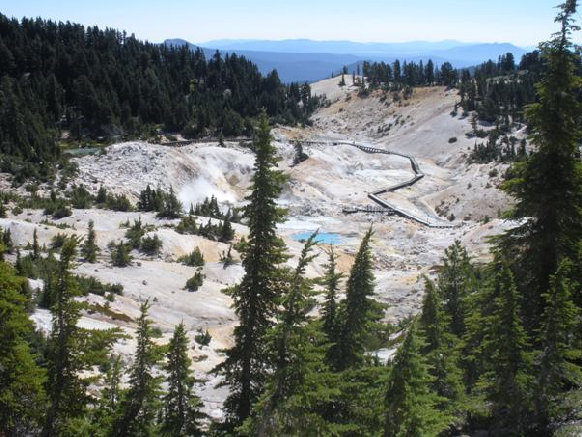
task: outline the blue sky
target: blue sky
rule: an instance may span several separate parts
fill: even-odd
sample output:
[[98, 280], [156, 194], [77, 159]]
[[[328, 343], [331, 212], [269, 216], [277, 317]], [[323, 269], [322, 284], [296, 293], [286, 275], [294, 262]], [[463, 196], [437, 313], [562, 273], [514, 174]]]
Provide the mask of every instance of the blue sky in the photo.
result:
[[[96, 1], [74, 0], [0, 0], [0, 12], [10, 17], [36, 17], [123, 29], [143, 39], [158, 43], [167, 38], [181, 38], [194, 42], [228, 38], [239, 39], [272, 39], [305, 38], [320, 40], [341, 40], [387, 42], [422, 40], [435, 41], [450, 39], [471, 42], [509, 42], [523, 46], [533, 46], [549, 37], [558, 28], [552, 20], [556, 14], [554, 7], [561, 0], [297, 0], [281, 2], [274, 0], [164, 0], [106, 0]], [[574, 40], [579, 43], [582, 39], [579, 31]], [[576, 18], [581, 24], [582, 15], [578, 13]]]

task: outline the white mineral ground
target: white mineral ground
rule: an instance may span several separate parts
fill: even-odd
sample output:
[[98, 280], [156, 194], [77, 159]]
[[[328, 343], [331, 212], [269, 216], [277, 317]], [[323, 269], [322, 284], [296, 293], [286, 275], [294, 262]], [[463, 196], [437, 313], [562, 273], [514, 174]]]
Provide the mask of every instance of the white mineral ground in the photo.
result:
[[[482, 263], [490, 258], [487, 237], [501, 233], [514, 224], [496, 217], [511, 206], [509, 200], [498, 188], [501, 176], [489, 175], [495, 167], [501, 175], [506, 167], [498, 164], [467, 164], [466, 157], [475, 142], [464, 135], [471, 130], [469, 119], [450, 115], [459, 96], [440, 87], [417, 89], [411, 99], [398, 103], [381, 100], [378, 92], [360, 100], [350, 76], [346, 76], [347, 86], [340, 89], [337, 78], [313, 84], [313, 92], [327, 95], [333, 102], [313, 115], [313, 126], [305, 129], [280, 127], [272, 131], [281, 161], [279, 166], [291, 177], [279, 201], [289, 209], [289, 218], [278, 228], [292, 255], [299, 255], [301, 243], [293, 240], [292, 235], [317, 230], [338, 234], [339, 269], [348, 272], [363, 233], [373, 224], [375, 232], [372, 245], [375, 270], [377, 299], [388, 304], [385, 321], [396, 322], [419, 311], [422, 297], [422, 274], [431, 274], [441, 261], [443, 250], [457, 239], [467, 247], [475, 262]], [[198, 329], [207, 329], [213, 337], [210, 346], [191, 348], [198, 383], [197, 390], [204, 402], [206, 412], [216, 418], [222, 417], [221, 404], [227, 393], [227, 388], [216, 389], [217, 378], [208, 372], [224, 358], [218, 350], [232, 346], [232, 328], [237, 323], [228, 298], [221, 290], [240, 281], [244, 273], [239, 263], [224, 270], [219, 261], [220, 255], [229, 246], [198, 237], [181, 235], [165, 225], [179, 222], [158, 219], [151, 213], [122, 213], [94, 209], [74, 210], [72, 216], [54, 221], [72, 228], [60, 229], [52, 224], [39, 224], [44, 218], [41, 211], [27, 211], [0, 220], [0, 226], [10, 228], [15, 244], [24, 245], [31, 240], [35, 227], [41, 244], [47, 244], [58, 233], [86, 235], [89, 219], [94, 221], [101, 254], [96, 264], [77, 264], [76, 271], [103, 281], [123, 284], [125, 294], [110, 303], [111, 310], [137, 319], [140, 302], [150, 298], [150, 317], [164, 334], [160, 342], [167, 341], [176, 323], [185, 322], [192, 342]], [[176, 148], [137, 142], [112, 145], [106, 155], [77, 158], [80, 174], [76, 181], [95, 193], [101, 185], [111, 192], [128, 194], [135, 202], [139, 192], [148, 184], [166, 189], [172, 186], [186, 207], [213, 194], [225, 205], [242, 205], [250, 182], [253, 160], [252, 152], [234, 143], [227, 143], [224, 149], [215, 144], [199, 144]], [[304, 149], [310, 158], [295, 167], [291, 165], [295, 153], [292, 140], [314, 138], [352, 140], [416, 156], [425, 175], [415, 186], [385, 195], [404, 209], [435, 217], [437, 209], [445, 216], [453, 215], [457, 227], [449, 229], [428, 228], [407, 219], [383, 214], [342, 214], [343, 207], [373, 205], [367, 197], [369, 191], [411, 178], [410, 162], [398, 157], [367, 154], [349, 146], [306, 145]], [[114, 269], [109, 263], [107, 243], [122, 239], [125, 232], [119, 224], [137, 218], [156, 227], [155, 231], [164, 243], [161, 255], [152, 260], [135, 252], [134, 266]], [[177, 263], [177, 258], [193, 249], [199, 246], [207, 262], [203, 269], [206, 278], [201, 288], [192, 294], [184, 290], [184, 285], [196, 270]], [[135, 322], [117, 322], [98, 312], [84, 314], [80, 324], [99, 329], [117, 326], [134, 335]], [[120, 341], [115, 349], [129, 364], [135, 345], [134, 339]], [[306, 273], [310, 276], [320, 275], [326, 259], [323, 245], [318, 249], [321, 253]], [[44, 331], [50, 329], [50, 313], [38, 309], [31, 317]], [[249, 231], [245, 226], [234, 224], [238, 240]], [[102, 297], [89, 296], [90, 302], [106, 304]], [[381, 350], [378, 355], [388, 359], [393, 351]]]

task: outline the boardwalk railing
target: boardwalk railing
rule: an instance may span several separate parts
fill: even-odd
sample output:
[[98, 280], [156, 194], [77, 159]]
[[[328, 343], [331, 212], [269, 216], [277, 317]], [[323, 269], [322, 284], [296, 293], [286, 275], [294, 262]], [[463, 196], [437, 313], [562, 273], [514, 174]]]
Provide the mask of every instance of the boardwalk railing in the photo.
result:
[[[414, 176], [408, 180], [389, 187], [371, 192], [367, 195], [370, 199], [382, 207], [393, 212], [398, 215], [415, 221], [426, 226], [436, 228], [451, 228], [456, 227], [456, 225], [443, 222], [442, 220], [436, 218], [432, 221], [416, 215], [402, 209], [377, 196], [389, 192], [393, 192], [413, 185], [425, 176], [422, 172], [418, 163], [413, 156], [388, 150], [375, 148], [358, 143], [346, 141], [326, 141], [306, 140], [308, 141], [299, 141], [304, 144], [343, 145], [348, 145], [359, 149], [366, 153], [377, 154], [382, 154], [399, 156], [409, 160]], [[357, 212], [363, 209], [355, 207], [353, 208], [345, 208], [343, 212], [352, 213]], [[372, 213], [378, 211], [368, 211]]]
[[[159, 143], [159, 145], [173, 147], [179, 147], [188, 145], [193, 144], [208, 143], [219, 142], [221, 138], [217, 137], [206, 137], [204, 138], [200, 138], [188, 140], [172, 141], [171, 142]], [[247, 142], [252, 141], [252, 137], [231, 137], [229, 138], [225, 137], [221, 139], [224, 142]]]

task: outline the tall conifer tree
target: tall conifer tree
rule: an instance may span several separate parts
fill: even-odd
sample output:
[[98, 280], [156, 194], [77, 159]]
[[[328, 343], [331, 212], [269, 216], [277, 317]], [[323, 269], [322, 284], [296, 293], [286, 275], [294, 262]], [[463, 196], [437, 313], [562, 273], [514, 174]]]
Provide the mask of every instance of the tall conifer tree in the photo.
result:
[[[514, 164], [512, 173], [518, 175], [506, 184], [505, 189], [517, 199], [515, 216], [529, 218], [525, 223], [509, 232], [504, 241], [515, 260], [515, 270], [518, 284], [524, 296], [524, 312], [526, 316], [526, 326], [531, 331], [538, 326], [544, 303], [541, 297], [549, 288], [549, 278], [557, 269], [561, 258], [578, 259], [578, 243], [582, 237], [582, 165], [578, 156], [579, 120], [582, 113], [579, 98], [580, 78], [575, 74], [576, 55], [572, 49], [571, 33], [578, 28], [572, 24], [577, 8], [577, 0], [565, 0], [556, 19], [561, 27], [551, 40], [540, 45], [545, 66], [545, 72], [536, 87], [538, 102], [529, 106], [526, 112], [528, 127], [531, 133], [530, 142], [537, 148], [527, 161]], [[579, 267], [574, 275], [582, 278]]]
[[190, 369], [191, 361], [187, 354], [188, 342], [184, 325], [182, 322], [175, 328], [173, 336], [170, 341], [166, 355], [167, 361], [166, 365], [168, 389], [164, 399], [164, 416], [161, 429], [163, 434], [174, 437], [185, 436], [201, 435], [199, 420], [204, 416], [199, 410], [202, 404], [200, 400], [194, 393], [194, 379], [192, 370]]
[[96, 243], [96, 234], [94, 228], [94, 221], [90, 220], [88, 224], [88, 231], [86, 239], [82, 247], [82, 255], [85, 261], [91, 263], [95, 263], [97, 255], [99, 249]]
[[419, 320], [420, 332], [426, 341], [421, 350], [425, 356], [429, 367], [429, 372], [433, 379], [430, 385], [433, 391], [439, 395], [442, 400], [438, 405], [442, 409], [451, 413], [457, 409], [463, 397], [464, 390], [461, 372], [459, 366], [458, 338], [447, 331], [447, 321], [443, 311], [440, 297], [434, 283], [427, 278], [425, 282], [425, 293], [422, 310]]
[[532, 380], [532, 356], [529, 351], [530, 347], [521, 319], [520, 297], [517, 291], [512, 274], [507, 264], [503, 261], [501, 270], [498, 274], [499, 296], [495, 299], [493, 313], [486, 322], [489, 327], [489, 331], [484, 340], [484, 345], [489, 357], [489, 371], [482, 375], [481, 384], [485, 391], [487, 399], [491, 402], [492, 415], [498, 426], [507, 427], [518, 433], [524, 432], [526, 428], [526, 418], [530, 411], [531, 397], [530, 391]]
[[290, 273], [289, 285], [281, 300], [282, 311], [279, 317], [279, 323], [269, 331], [268, 352], [274, 362], [274, 371], [268, 380], [265, 391], [257, 403], [250, 419], [245, 422], [243, 431], [252, 435], [326, 435], [331, 425], [324, 420], [321, 414], [322, 405], [329, 401], [333, 390], [329, 381], [332, 376], [324, 363], [325, 351], [325, 341], [321, 333], [307, 315], [312, 305], [312, 282], [304, 277], [305, 269], [314, 257], [311, 253], [315, 242], [315, 233], [306, 242], [294, 273]]
[[147, 301], [141, 305], [139, 318], [137, 324], [137, 347], [133, 364], [131, 368], [129, 382], [130, 386], [119, 405], [117, 416], [109, 432], [109, 436], [121, 437], [130, 436], [146, 436], [153, 435], [157, 428], [157, 417], [160, 405], [160, 378], [154, 374], [154, 369], [161, 359], [161, 349], [152, 342], [152, 323], [147, 316], [150, 305]]
[[35, 226], [33, 233], [33, 234], [32, 254], [31, 255], [33, 260], [37, 260], [40, 256], [40, 246], [38, 240], [37, 230]]
[[267, 118], [263, 112], [260, 119], [253, 143], [255, 154], [254, 174], [252, 178], [251, 194], [247, 198], [250, 204], [244, 209], [249, 221], [249, 239], [241, 249], [242, 262], [245, 272], [242, 282], [229, 291], [239, 322], [234, 331], [235, 346], [226, 351], [226, 360], [214, 369], [224, 377], [224, 385], [230, 386], [230, 394], [225, 402], [228, 427], [240, 425], [249, 415], [253, 404], [262, 392], [266, 376], [265, 347], [265, 334], [272, 323], [277, 307], [277, 299], [281, 292], [283, 283], [279, 265], [287, 259], [284, 242], [276, 235], [276, 225], [283, 220], [285, 213], [276, 203], [285, 179], [281, 171], [274, 169], [277, 163]]
[[322, 329], [330, 341], [335, 342], [337, 334], [337, 311], [338, 309], [337, 294], [339, 290], [339, 283], [344, 275], [340, 272], [336, 272], [336, 257], [334, 247], [331, 246], [328, 253], [328, 261], [325, 267], [325, 276], [321, 279], [326, 291], [325, 300], [321, 309], [322, 317]]
[[119, 355], [111, 357], [103, 382], [104, 386], [102, 390], [98, 405], [94, 413], [95, 418], [94, 422], [100, 431], [104, 433], [111, 428], [121, 397], [122, 390], [120, 386], [123, 371], [121, 357]]
[[35, 435], [42, 424], [42, 415], [45, 410], [45, 395], [43, 385], [45, 381], [45, 372], [36, 364], [34, 356], [31, 352], [28, 342], [33, 330], [32, 322], [28, 319], [26, 298], [21, 292], [25, 279], [17, 276], [12, 268], [4, 262], [0, 262], [0, 418], [0, 433], [10, 437], [14, 437], [26, 435]]
[[346, 296], [340, 317], [340, 332], [337, 344], [332, 347], [331, 353], [337, 370], [343, 370], [349, 367], [361, 364], [364, 359], [364, 353], [363, 336], [367, 331], [371, 322], [370, 318], [373, 305], [371, 297], [374, 291], [374, 279], [370, 243], [373, 232], [371, 226], [363, 238], [358, 251], [347, 282]]
[[465, 330], [465, 321], [467, 305], [467, 298], [471, 291], [474, 284], [474, 274], [469, 257], [465, 249], [458, 240], [445, 250], [445, 255], [443, 259], [444, 265], [443, 270], [439, 276], [438, 287], [441, 295], [444, 301], [444, 309], [448, 316], [451, 330], [456, 336], [461, 337]]
[[48, 386], [47, 390], [50, 404], [46, 416], [46, 420], [43, 435], [47, 436], [58, 435], [64, 433], [70, 420], [82, 416], [87, 402], [86, 385], [79, 376], [79, 372], [85, 369], [86, 364], [83, 359], [83, 339], [82, 332], [76, 325], [80, 316], [81, 304], [73, 299], [80, 294], [70, 271], [72, 261], [76, 254], [76, 241], [68, 238], [62, 246], [56, 281], [53, 291], [51, 310], [53, 318], [53, 325], [48, 344]]
[[416, 328], [413, 324], [406, 336], [404, 343], [400, 346], [391, 370], [386, 395], [386, 415], [384, 436], [393, 437], [437, 435], [446, 428], [450, 418], [437, 410], [437, 403], [440, 399], [435, 393], [430, 390], [431, 377], [428, 371], [428, 367], [420, 351], [422, 344], [417, 336]]
[[537, 362], [539, 362], [538, 381], [538, 391], [536, 398], [538, 414], [542, 424], [547, 425], [556, 411], [556, 407], [565, 390], [570, 387], [580, 387], [582, 383], [582, 372], [577, 362], [582, 356], [582, 352], [576, 344], [580, 339], [581, 334], [577, 332], [580, 325], [580, 312], [572, 300], [570, 275], [571, 263], [565, 260], [560, 263], [557, 273], [550, 278], [550, 290], [542, 296], [545, 303], [545, 308], [542, 318], [540, 334], [540, 341], [541, 349], [538, 353]]

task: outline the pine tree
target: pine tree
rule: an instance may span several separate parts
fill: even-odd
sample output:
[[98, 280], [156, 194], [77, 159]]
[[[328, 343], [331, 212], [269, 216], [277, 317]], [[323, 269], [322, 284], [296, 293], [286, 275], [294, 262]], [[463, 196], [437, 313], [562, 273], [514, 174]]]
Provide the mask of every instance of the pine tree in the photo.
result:
[[315, 233], [306, 242], [295, 270], [290, 276], [288, 289], [283, 295], [281, 301], [282, 311], [277, 325], [269, 331], [267, 347], [268, 355], [272, 357], [274, 370], [267, 382], [265, 391], [254, 407], [252, 416], [246, 421], [242, 429], [243, 434], [256, 435], [328, 435], [331, 424], [327, 423], [321, 415], [322, 407], [329, 400], [332, 393], [329, 382], [332, 376], [324, 363], [325, 349], [322, 335], [306, 316], [312, 305], [312, 282], [304, 277], [306, 267], [315, 257], [311, 253], [315, 244]]
[[489, 357], [489, 371], [483, 375], [480, 384], [490, 402], [494, 421], [500, 426], [509, 428], [518, 433], [526, 430], [526, 418], [530, 411], [531, 400], [529, 391], [531, 386], [532, 380], [531, 374], [532, 358], [526, 333], [521, 320], [520, 298], [517, 291], [512, 274], [506, 262], [502, 262], [502, 267], [498, 274], [499, 296], [495, 299], [493, 314], [487, 319], [487, 324], [490, 328], [484, 340], [484, 348]]
[[422, 344], [417, 337], [416, 328], [413, 324], [406, 336], [404, 342], [400, 347], [394, 360], [392, 369], [390, 373], [386, 395], [386, 417], [384, 435], [388, 437], [438, 435], [451, 422], [451, 418], [445, 415], [437, 409], [437, 404], [441, 399], [429, 388], [432, 381], [428, 371], [428, 367], [420, 351]]
[[326, 289], [325, 301], [321, 309], [322, 323], [322, 329], [330, 341], [336, 341], [338, 320], [337, 319], [337, 293], [339, 289], [339, 283], [344, 275], [340, 272], [336, 272], [336, 258], [334, 248], [335, 247], [331, 246], [328, 253], [328, 263], [324, 266], [326, 270], [322, 282]]
[[121, 397], [122, 390], [120, 386], [123, 373], [121, 357], [118, 355], [113, 357], [109, 360], [108, 367], [103, 382], [103, 389], [101, 390], [100, 397], [94, 412], [95, 417], [93, 421], [99, 432], [96, 432], [97, 435], [101, 435], [111, 428]]
[[421, 333], [425, 341], [425, 345], [421, 350], [429, 366], [429, 373], [433, 378], [431, 389], [443, 399], [439, 404], [440, 409], [452, 413], [456, 412], [462, 402], [464, 390], [461, 371], [459, 365], [458, 339], [447, 330], [448, 323], [442, 308], [442, 303], [437, 290], [433, 282], [425, 278], [425, 293], [421, 315], [418, 321]]
[[492, 351], [485, 349], [485, 339], [490, 333], [491, 327], [490, 322], [496, 308], [495, 303], [500, 294], [502, 286], [500, 271], [501, 273], [504, 263], [501, 253], [497, 252], [493, 261], [480, 271], [482, 278], [476, 290], [466, 299], [467, 315], [465, 322], [465, 333], [462, 338], [461, 347], [461, 366], [464, 372], [464, 377], [467, 393], [471, 395], [480, 377], [485, 371]]
[[36, 364], [36, 358], [31, 351], [28, 340], [32, 336], [33, 330], [32, 322], [28, 319], [26, 298], [21, 292], [25, 279], [17, 276], [12, 268], [4, 262], [0, 262], [0, 351], [0, 418], [0, 432], [9, 437], [15, 437], [25, 435], [36, 435], [42, 423], [42, 415], [45, 410], [45, 395], [43, 385], [46, 376], [45, 371]]
[[146, 317], [151, 304], [147, 301], [140, 306], [140, 316], [137, 322], [137, 347], [134, 358], [134, 362], [130, 370], [129, 387], [120, 403], [118, 411], [108, 435], [113, 437], [137, 436], [147, 436], [152, 435], [156, 429], [156, 420], [159, 408], [160, 378], [154, 375], [154, 370], [161, 358], [161, 349], [152, 342], [152, 322]]
[[225, 269], [234, 264], [235, 264], [235, 262], [231, 252], [232, 250], [232, 245], [230, 245], [228, 251], [225, 253], [224, 251], [221, 255], [220, 261], [223, 265], [223, 269]]
[[145, 189], [140, 192], [139, 198], [137, 206], [138, 210], [143, 211], [155, 211], [157, 206], [155, 201], [156, 195], [156, 190], [152, 190], [149, 184], [148, 184]]
[[[581, 110], [578, 95], [580, 80], [575, 71], [579, 62], [572, 48], [571, 33], [578, 28], [572, 24], [577, 8], [576, 0], [565, 0], [556, 19], [562, 29], [549, 41], [540, 45], [546, 71], [536, 86], [538, 101], [528, 106], [526, 112], [528, 127], [531, 133], [530, 141], [536, 148], [527, 160], [513, 165], [511, 173], [517, 176], [505, 184], [506, 191], [516, 198], [515, 216], [529, 218], [521, 225], [507, 233], [504, 244], [514, 258], [516, 278], [524, 298], [524, 312], [527, 316], [525, 322], [529, 332], [538, 327], [544, 304], [542, 294], [549, 290], [549, 279], [557, 270], [559, 262], [562, 258], [578, 259], [578, 243], [582, 238], [582, 186], [582, 164], [579, 159], [578, 142], [581, 134], [578, 126]], [[582, 277], [582, 273], [578, 267], [573, 273], [578, 278]]]
[[205, 262], [204, 257], [198, 246], [189, 254], [179, 258], [179, 261], [186, 265], [194, 267], [200, 267], [204, 266]]
[[162, 206], [158, 214], [158, 217], [168, 218], [172, 219], [181, 217], [183, 206], [176, 196], [172, 186], [171, 185], [168, 193], [164, 194], [163, 199]]
[[445, 250], [445, 255], [443, 259], [444, 265], [442, 272], [440, 273], [438, 282], [439, 292], [444, 301], [444, 309], [450, 319], [451, 332], [461, 338], [465, 331], [466, 301], [474, 286], [474, 274], [469, 257], [464, 247], [462, 247], [460, 241], [455, 241], [455, 243]]
[[198, 290], [203, 284], [204, 280], [204, 276], [201, 271], [196, 271], [194, 275], [190, 278], [187, 281], [184, 288], [190, 292], [194, 292]]
[[107, 192], [105, 188], [101, 185], [96, 196], [95, 200], [96, 204], [101, 205], [105, 205], [107, 201]]
[[545, 309], [542, 318], [540, 333], [540, 343], [541, 347], [536, 360], [539, 364], [539, 369], [537, 377], [536, 404], [539, 419], [545, 426], [556, 411], [557, 405], [567, 387], [574, 387], [582, 385], [582, 371], [576, 361], [582, 357], [580, 349], [576, 347], [576, 330], [579, 326], [580, 320], [580, 311], [573, 302], [571, 293], [572, 285], [570, 279], [571, 262], [564, 260], [560, 263], [557, 273], [550, 278], [550, 288], [548, 292], [542, 295], [545, 305]]
[[94, 223], [91, 219], [88, 224], [88, 231], [86, 239], [83, 245], [81, 250], [83, 258], [86, 262], [95, 263], [97, 255], [99, 249], [96, 243], [96, 234], [94, 228]]
[[444, 62], [441, 68], [441, 84], [447, 87], [452, 87], [456, 85], [457, 79], [457, 70], [453, 69], [452, 65], [448, 62]]
[[6, 253], [12, 253], [14, 248], [14, 244], [12, 240], [12, 236], [10, 228], [6, 228], [8, 229], [5, 229], [2, 235], [2, 242], [4, 246], [4, 249]]
[[68, 238], [62, 246], [56, 282], [52, 288], [51, 311], [53, 318], [53, 324], [51, 334], [48, 341], [48, 381], [47, 388], [49, 403], [43, 435], [47, 436], [58, 435], [64, 433], [70, 420], [84, 415], [87, 401], [87, 396], [85, 392], [87, 383], [80, 378], [79, 373], [87, 368], [90, 364], [84, 355], [87, 351], [86, 333], [77, 327], [82, 305], [74, 299], [80, 294], [78, 287], [70, 272], [72, 261], [76, 254], [76, 241]]
[[182, 322], [175, 328], [173, 336], [170, 341], [166, 355], [167, 362], [165, 368], [167, 375], [167, 392], [164, 398], [164, 414], [161, 429], [162, 435], [175, 436], [192, 436], [201, 434], [199, 421], [204, 415], [199, 411], [202, 404], [200, 400], [194, 393], [194, 377], [191, 368], [191, 361], [187, 354], [188, 348], [188, 341], [184, 325]]
[[247, 198], [250, 204], [244, 209], [249, 222], [249, 239], [241, 249], [242, 262], [245, 272], [242, 282], [230, 290], [235, 311], [239, 319], [239, 325], [234, 329], [235, 346], [226, 351], [226, 360], [214, 370], [224, 376], [224, 385], [228, 385], [231, 391], [225, 403], [227, 415], [227, 426], [235, 426], [240, 424], [249, 416], [252, 406], [262, 391], [266, 374], [264, 351], [265, 344], [264, 335], [272, 323], [272, 317], [276, 312], [276, 300], [281, 290], [279, 265], [287, 259], [284, 244], [276, 234], [276, 224], [284, 218], [284, 211], [278, 207], [275, 201], [282, 189], [284, 177], [281, 172], [273, 168], [276, 164], [275, 148], [271, 144], [271, 138], [267, 118], [263, 112], [254, 140], [255, 162], [252, 180], [252, 192]]
[[15, 264], [14, 266], [17, 274], [21, 276], [24, 276], [24, 269], [20, 249], [17, 249], [16, 256]]
[[434, 75], [434, 67], [433, 60], [429, 59], [426, 66], [425, 67], [425, 74], [424, 72], [426, 84], [429, 86], [433, 85], [435, 80]]
[[213, 195], [212, 194], [210, 201], [210, 217], [220, 218], [221, 216], [220, 208], [219, 207], [217, 198]]
[[40, 246], [38, 240], [37, 230], [35, 226], [33, 233], [33, 234], [32, 254], [31, 255], [33, 260], [38, 260], [40, 256]]
[[373, 268], [370, 247], [370, 241], [373, 234], [371, 226], [363, 238], [358, 251], [347, 282], [346, 296], [340, 317], [340, 334], [336, 345], [332, 347], [331, 353], [337, 370], [342, 370], [350, 367], [359, 365], [363, 362], [364, 354], [363, 336], [368, 330], [370, 323], [370, 313], [373, 305], [371, 297], [374, 291], [374, 281]]
[[136, 220], [134, 220], [134, 224], [129, 228], [127, 230], [125, 234], [125, 238], [129, 239], [128, 243], [132, 249], [138, 249], [140, 245], [141, 238], [145, 235], [146, 231], [145, 227], [142, 225], [141, 217]]
[[230, 220], [226, 219], [224, 219], [220, 228], [219, 241], [223, 242], [224, 243], [231, 241], [234, 237], [234, 231], [230, 222]]
[[126, 267], [131, 265], [133, 259], [130, 253], [130, 246], [122, 242], [116, 243], [118, 244], [112, 243], [110, 244], [110, 248], [111, 262], [113, 266], [118, 267]]

